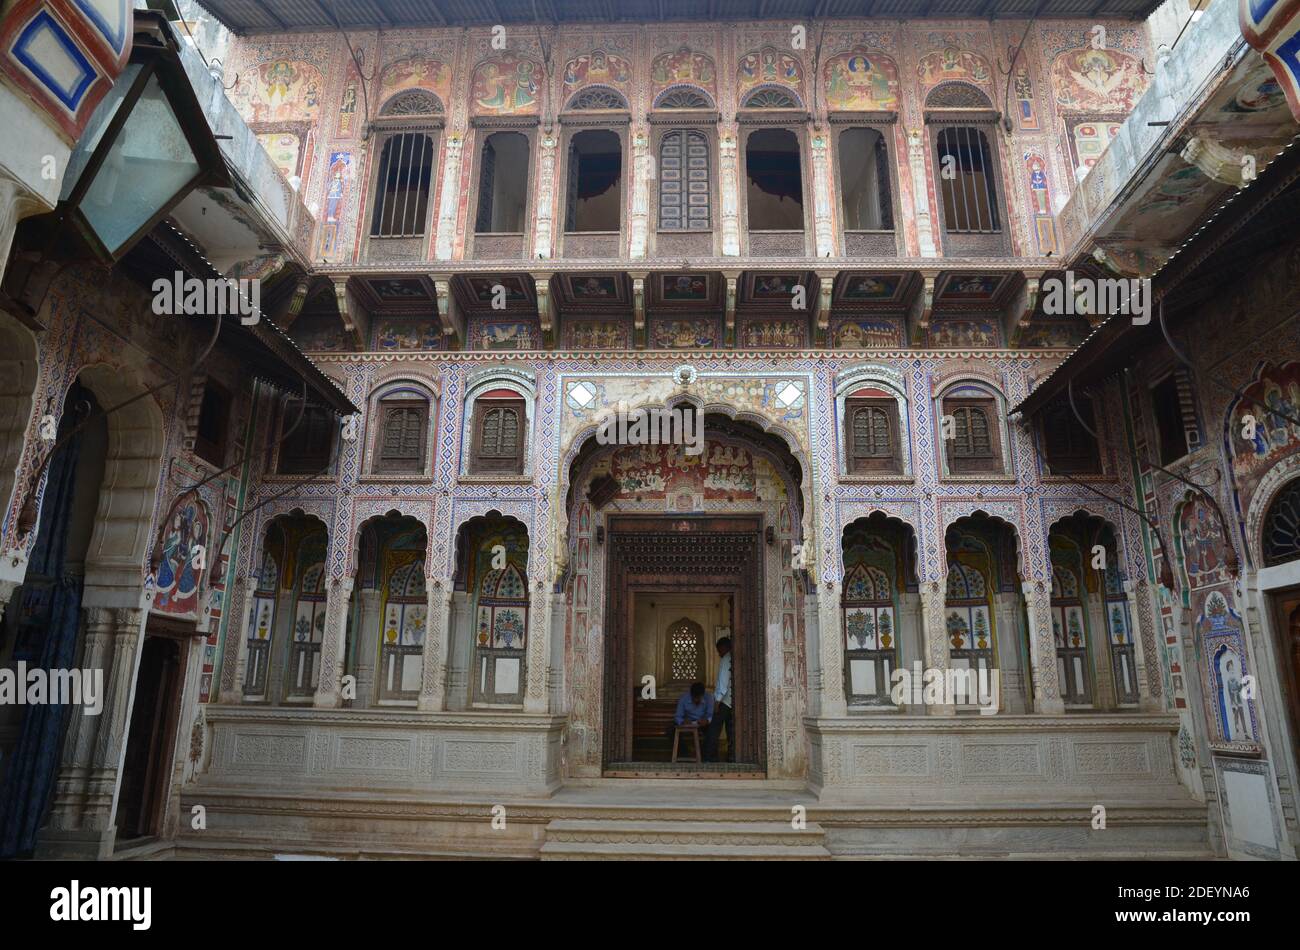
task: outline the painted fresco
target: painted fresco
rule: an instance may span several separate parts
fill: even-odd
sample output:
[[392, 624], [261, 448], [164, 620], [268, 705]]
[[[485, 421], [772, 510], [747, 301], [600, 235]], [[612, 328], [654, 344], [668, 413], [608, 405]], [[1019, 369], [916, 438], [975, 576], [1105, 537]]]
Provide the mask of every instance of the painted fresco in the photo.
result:
[[899, 276], [889, 276], [883, 277], [870, 275], [852, 277], [846, 282], [842, 296], [845, 300], [865, 301], [882, 300], [892, 300], [895, 296], [903, 278]]
[[585, 86], [594, 84], [611, 86], [625, 91], [632, 78], [632, 67], [629, 61], [621, 56], [598, 49], [577, 56], [566, 63], [563, 75], [565, 98]]
[[901, 327], [898, 321], [881, 318], [839, 318], [833, 325], [831, 334], [834, 347], [840, 348], [898, 348], [901, 344]]
[[[1233, 410], [1231, 426], [1232, 466], [1241, 484], [1256, 484], [1261, 474], [1282, 459], [1300, 450], [1300, 427], [1284, 417], [1300, 418], [1300, 361], [1279, 365], [1268, 363], [1255, 381], [1247, 387]], [[1246, 440], [1246, 415], [1254, 418], [1253, 437]]]
[[918, 64], [917, 73], [924, 90], [944, 82], [953, 81], [961, 81], [982, 84], [988, 83], [992, 77], [988, 62], [979, 54], [949, 46], [941, 51], [934, 51], [922, 56]]
[[1025, 66], [1019, 66], [1016, 70], [1013, 88], [1017, 106], [1017, 117], [1020, 129], [1027, 131], [1037, 131], [1040, 127], [1034, 93], [1033, 83], [1028, 70]]
[[1058, 245], [1046, 159], [1035, 151], [1025, 152], [1024, 158], [1030, 209], [1035, 229], [1034, 236], [1039, 254], [1045, 256], [1056, 253], [1059, 249]]
[[702, 275], [663, 275], [661, 279], [662, 296], [665, 301], [708, 301], [708, 278]]
[[353, 349], [353, 341], [336, 316], [329, 314], [311, 314], [299, 317], [293, 324], [289, 332], [290, 337], [299, 348], [305, 351], [348, 351]]
[[741, 57], [737, 70], [738, 100], [743, 101], [746, 94], [753, 89], [764, 85], [775, 84], [785, 85], [798, 92], [802, 85], [802, 67], [798, 59], [785, 52], [779, 51], [768, 45], [759, 50], [751, 52]]
[[830, 59], [824, 68], [824, 80], [828, 109], [842, 111], [896, 111], [899, 107], [899, 84], [897, 67], [889, 57], [870, 52], [865, 47], [857, 47]]
[[324, 86], [320, 71], [310, 63], [286, 60], [275, 60], [259, 64], [254, 72], [231, 91], [231, 98], [249, 122], [312, 121], [320, 108], [322, 93]]
[[335, 152], [330, 155], [326, 189], [325, 206], [320, 232], [319, 255], [325, 258], [335, 258], [342, 256], [343, 250], [340, 240], [340, 232], [348, 201], [349, 190], [353, 172], [353, 155], [346, 152]]
[[155, 612], [176, 615], [196, 615], [199, 607], [199, 590], [202, 585], [210, 533], [209, 515], [206, 506], [192, 493], [177, 501], [168, 516], [167, 525], [156, 570], [156, 592], [152, 607]]
[[287, 179], [298, 174], [299, 164], [302, 142], [298, 134], [287, 131], [263, 132], [257, 134], [258, 141]]
[[1102, 156], [1109, 144], [1119, 132], [1122, 126], [1122, 119], [1096, 119], [1074, 120], [1067, 123], [1069, 143], [1076, 180], [1081, 181]]
[[938, 295], [943, 300], [974, 302], [991, 302], [1005, 278], [1001, 275], [954, 275], [945, 282]]
[[385, 66], [380, 76], [377, 100], [381, 106], [393, 96], [409, 89], [421, 89], [433, 92], [446, 107], [451, 91], [451, 75], [449, 67], [439, 60], [419, 57], [409, 57], [394, 61]]
[[653, 88], [656, 93], [668, 87], [680, 84], [686, 84], [703, 88], [716, 98], [716, 80], [717, 70], [711, 57], [683, 46], [673, 52], [667, 52], [655, 57], [651, 64], [651, 79]]
[[657, 445], [629, 446], [618, 449], [610, 459], [610, 471], [623, 495], [647, 498], [663, 498], [683, 492], [702, 495], [705, 499], [754, 499], [761, 491], [780, 492], [783, 484], [768, 462], [741, 446], [708, 440], [701, 455], [687, 455], [683, 445]]
[[1051, 79], [1057, 103], [1062, 109], [1079, 112], [1129, 112], [1147, 84], [1138, 58], [1118, 50], [1086, 48], [1066, 51], [1056, 56], [1051, 65]]
[[434, 322], [429, 320], [384, 319], [377, 321], [375, 333], [375, 350], [400, 351], [439, 349], [441, 345], [441, 328]]
[[567, 321], [564, 328], [568, 347], [575, 349], [619, 349], [628, 347], [628, 325], [620, 321], [584, 321]]
[[474, 113], [484, 115], [512, 115], [535, 114], [539, 111], [539, 101], [544, 74], [540, 66], [532, 60], [507, 52], [497, 57], [481, 62], [475, 67], [472, 78], [471, 97]]
[[509, 350], [534, 349], [538, 347], [539, 340], [533, 324], [525, 322], [511, 321], [496, 321], [475, 319], [470, 336], [471, 341], [478, 349], [491, 350]]
[[528, 300], [528, 296], [520, 277], [516, 276], [504, 276], [497, 278], [490, 278], [472, 277], [468, 279], [469, 286], [476, 299], [481, 302], [490, 303], [494, 296], [494, 287], [499, 285], [505, 288], [507, 302]]
[[798, 320], [753, 320], [742, 323], [739, 332], [739, 344], [748, 348], [780, 348], [791, 349], [805, 346], [806, 322]]
[[1000, 332], [998, 326], [991, 320], [944, 320], [934, 322], [930, 331], [930, 345], [938, 347], [995, 347], [1000, 345]]
[[652, 320], [650, 335], [651, 347], [659, 349], [686, 349], [713, 348], [719, 345], [719, 337], [718, 320], [700, 319]]
[[1016, 346], [1061, 348], [1077, 346], [1087, 334], [1087, 324], [1080, 322], [1052, 322], [1044, 321], [1032, 323], [1021, 329], [1016, 339]]

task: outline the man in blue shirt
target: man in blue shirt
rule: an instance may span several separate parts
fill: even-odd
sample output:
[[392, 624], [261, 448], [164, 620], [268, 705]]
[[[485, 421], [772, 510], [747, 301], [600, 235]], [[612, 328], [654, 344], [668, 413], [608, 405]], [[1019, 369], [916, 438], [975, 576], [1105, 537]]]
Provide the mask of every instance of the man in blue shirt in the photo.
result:
[[676, 725], [696, 725], [703, 728], [708, 726], [714, 714], [714, 701], [712, 695], [707, 693], [703, 684], [698, 682], [692, 684], [688, 692], [681, 696], [676, 706], [675, 719]]

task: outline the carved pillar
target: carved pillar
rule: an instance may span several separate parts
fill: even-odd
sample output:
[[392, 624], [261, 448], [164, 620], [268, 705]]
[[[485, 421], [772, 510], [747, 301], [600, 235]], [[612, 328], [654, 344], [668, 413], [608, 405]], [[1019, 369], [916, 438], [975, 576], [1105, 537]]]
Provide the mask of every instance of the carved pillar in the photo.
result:
[[1028, 692], [1025, 687], [1025, 673], [1020, 650], [1020, 620], [1019, 599], [1013, 592], [996, 595], [995, 602], [998, 652], [999, 690], [999, 710], [1014, 714], [1022, 714], [1028, 711]]
[[1145, 712], [1163, 712], [1165, 707], [1161, 697], [1153, 695], [1148, 684], [1148, 665], [1159, 662], [1157, 650], [1157, 656], [1148, 656], [1145, 649], [1138, 611], [1156, 602], [1151, 593], [1149, 582], [1144, 577], [1135, 582], [1125, 580], [1124, 585], [1127, 597], [1128, 620], [1130, 633], [1134, 644], [1135, 677], [1139, 700], [1139, 708]]
[[223, 704], [236, 704], [242, 701], [248, 654], [248, 638], [253, 596], [258, 580], [254, 575], [237, 575], [232, 586], [229, 617], [223, 654], [223, 665], [219, 696], [219, 702]]
[[719, 123], [719, 155], [720, 159], [719, 182], [720, 215], [723, 256], [739, 256], [741, 252], [739, 217], [739, 177], [738, 156], [739, 126], [733, 119]]
[[938, 257], [938, 253], [930, 211], [930, 182], [926, 170], [926, 138], [922, 130], [907, 130], [908, 148], [908, 161], [912, 179], [913, 211], [921, 256], [926, 257]]
[[60, 858], [100, 859], [109, 857], [113, 851], [115, 804], [130, 718], [140, 646], [143, 638], [146, 612], [139, 608], [89, 608], [86, 612], [86, 644], [81, 667], [85, 670], [103, 670], [102, 710], [99, 716], [87, 716], [78, 708], [71, 715], [49, 816], [37, 842], [36, 856], [41, 859]]
[[1093, 704], [1095, 709], [1108, 710], [1116, 708], [1119, 693], [1115, 680], [1114, 670], [1110, 660], [1109, 637], [1106, 622], [1106, 606], [1104, 600], [1104, 578], [1100, 578], [1097, 596], [1089, 596], [1086, 601], [1087, 619], [1089, 635], [1088, 645], [1093, 669], [1095, 673], [1093, 685]]
[[435, 255], [438, 260], [451, 260], [454, 254], [459, 204], [461, 193], [459, 184], [461, 173], [461, 158], [464, 142], [464, 133], [456, 130], [444, 137], [443, 176], [435, 246]]
[[538, 167], [536, 212], [535, 216], [533, 258], [546, 259], [553, 256], [554, 213], [555, 201], [555, 176], [557, 145], [557, 139], [552, 129], [545, 129], [540, 137], [540, 147]]
[[[944, 675], [949, 666], [950, 646], [946, 633], [945, 616], [945, 602], [946, 592], [943, 582], [935, 580], [922, 582], [920, 593], [923, 633], [925, 646], [925, 659], [923, 675]], [[951, 704], [932, 704], [925, 707], [928, 715], [952, 715], [955, 711]]]
[[654, 158], [649, 149], [649, 138], [643, 126], [635, 129], [632, 138], [632, 167], [634, 174], [631, 185], [630, 252], [631, 259], [642, 259], [647, 255], [650, 193], [651, 183], [656, 177]]
[[831, 198], [831, 172], [829, 164], [828, 148], [830, 137], [825, 129], [815, 128], [811, 138], [815, 253], [818, 258], [834, 256], [835, 247]]
[[353, 708], [368, 708], [374, 704], [376, 694], [375, 685], [375, 670], [379, 649], [380, 630], [382, 625], [381, 608], [381, 593], [378, 589], [364, 588], [358, 592], [360, 607], [356, 669], [356, 697], [353, 703]]
[[437, 579], [427, 586], [427, 617], [422, 659], [422, 682], [418, 705], [421, 711], [442, 711], [445, 706], [446, 672], [449, 653], [450, 608], [453, 591], [451, 579]]
[[346, 624], [350, 597], [355, 581], [353, 576], [343, 576], [330, 579], [326, 603], [326, 619], [321, 648], [318, 681], [313, 703], [316, 708], [335, 708], [339, 706], [342, 668], [346, 645]]
[[841, 585], [838, 581], [826, 581], [819, 592], [818, 603], [820, 639], [819, 645], [822, 693], [821, 716], [834, 717], [847, 715], [847, 705], [844, 690], [844, 665], [843, 634], [840, 609]]
[[1053, 637], [1049, 587], [1042, 579], [1023, 582], [1022, 588], [1025, 598], [1029, 629], [1030, 656], [1034, 689], [1035, 712], [1050, 714], [1058, 714], [1064, 711], [1058, 680], [1055, 641]]
[[529, 605], [529, 641], [527, 653], [527, 666], [524, 711], [532, 713], [549, 713], [548, 692], [547, 688], [553, 594], [550, 582], [538, 580]]

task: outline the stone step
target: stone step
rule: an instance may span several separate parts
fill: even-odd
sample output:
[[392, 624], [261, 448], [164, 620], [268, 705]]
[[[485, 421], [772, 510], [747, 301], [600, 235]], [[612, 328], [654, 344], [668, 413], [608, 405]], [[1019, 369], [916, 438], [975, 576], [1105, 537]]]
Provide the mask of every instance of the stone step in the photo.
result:
[[830, 858], [823, 828], [813, 821], [801, 830], [792, 829], [788, 821], [705, 821], [679, 820], [566, 819], [554, 819], [547, 825], [540, 853], [542, 860], [603, 859], [648, 860], [692, 859], [825, 860]]

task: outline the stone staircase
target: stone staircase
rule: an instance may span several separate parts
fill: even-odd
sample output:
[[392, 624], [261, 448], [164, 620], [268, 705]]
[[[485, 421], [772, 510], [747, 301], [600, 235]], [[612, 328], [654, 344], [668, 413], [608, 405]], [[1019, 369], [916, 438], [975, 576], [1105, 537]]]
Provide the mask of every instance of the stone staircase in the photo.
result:
[[832, 857], [826, 846], [824, 829], [814, 821], [801, 830], [794, 830], [788, 820], [754, 820], [712, 821], [677, 819], [638, 820], [629, 818], [557, 819], [548, 822], [539, 856], [543, 860], [825, 860]]

